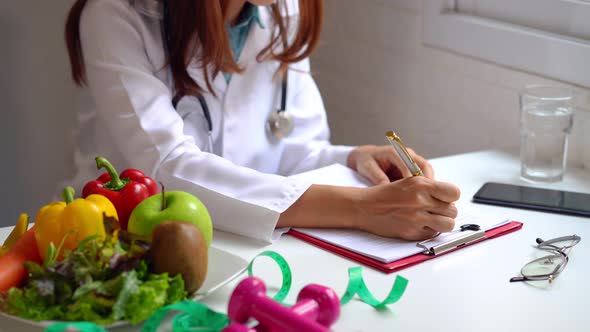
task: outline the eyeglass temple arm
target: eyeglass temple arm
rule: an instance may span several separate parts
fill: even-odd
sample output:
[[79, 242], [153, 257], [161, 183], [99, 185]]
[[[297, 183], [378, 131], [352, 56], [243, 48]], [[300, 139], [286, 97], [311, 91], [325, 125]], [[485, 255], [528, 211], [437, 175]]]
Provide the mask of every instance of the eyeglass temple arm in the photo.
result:
[[528, 279], [528, 278], [521, 276], [517, 277], [513, 277], [508, 281], [513, 282], [518, 282], [527, 281]]

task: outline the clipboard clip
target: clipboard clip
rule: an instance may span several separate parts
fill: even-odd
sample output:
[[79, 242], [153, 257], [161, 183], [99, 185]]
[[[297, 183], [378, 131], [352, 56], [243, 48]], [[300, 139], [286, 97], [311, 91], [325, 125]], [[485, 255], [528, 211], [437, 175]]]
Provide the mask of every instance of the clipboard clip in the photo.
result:
[[479, 225], [473, 224], [467, 224], [460, 226], [460, 229], [450, 233], [439, 236], [441, 232], [434, 237], [417, 243], [416, 246], [423, 249], [423, 254], [430, 255], [438, 255], [448, 251], [485, 237], [486, 233]]

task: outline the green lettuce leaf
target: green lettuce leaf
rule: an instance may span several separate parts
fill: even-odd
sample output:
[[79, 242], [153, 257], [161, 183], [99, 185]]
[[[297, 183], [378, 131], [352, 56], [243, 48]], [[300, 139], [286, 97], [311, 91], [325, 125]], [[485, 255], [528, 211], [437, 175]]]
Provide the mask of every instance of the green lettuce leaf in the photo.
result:
[[24, 287], [11, 289], [0, 297], [0, 309], [14, 315], [37, 321], [44, 320], [85, 321], [105, 325], [122, 320], [136, 324], [145, 320], [155, 311], [164, 305], [184, 300], [187, 295], [184, 289], [184, 281], [180, 275], [172, 278], [165, 274], [153, 274], [148, 271], [147, 254], [149, 248], [143, 240], [118, 234], [117, 238], [109, 235], [105, 240], [90, 239], [74, 250], [67, 253], [62, 261], [44, 265], [33, 263], [25, 263], [29, 273], [29, 277]]

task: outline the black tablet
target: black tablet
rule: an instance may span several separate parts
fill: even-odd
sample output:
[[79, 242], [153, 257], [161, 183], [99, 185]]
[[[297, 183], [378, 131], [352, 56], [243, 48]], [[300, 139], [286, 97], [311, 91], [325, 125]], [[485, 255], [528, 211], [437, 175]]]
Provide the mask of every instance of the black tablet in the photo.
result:
[[590, 194], [557, 190], [537, 188], [518, 185], [489, 182], [483, 185], [473, 197], [473, 202], [535, 210], [580, 216], [590, 217]]

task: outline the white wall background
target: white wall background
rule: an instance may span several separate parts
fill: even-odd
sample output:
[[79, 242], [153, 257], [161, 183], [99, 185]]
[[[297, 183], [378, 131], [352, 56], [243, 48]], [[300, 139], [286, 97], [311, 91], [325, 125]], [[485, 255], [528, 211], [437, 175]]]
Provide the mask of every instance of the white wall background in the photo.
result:
[[0, 84], [1, 117], [0, 126], [0, 150], [2, 154], [0, 165], [0, 226], [13, 225], [22, 211], [28, 213], [32, 221], [39, 208], [49, 202], [56, 193], [56, 186], [59, 180], [72, 173], [72, 142], [68, 133], [75, 121], [74, 96], [74, 88], [70, 80], [63, 35], [63, 24], [66, 12], [72, 1], [68, 0], [41, 1], [37, 0], [20, 0], [16, 1], [0, 1], [0, 61], [1, 65]]
[[[334, 141], [352, 144], [366, 143], [386, 144], [385, 131], [392, 129], [399, 133], [406, 143], [428, 158], [490, 148], [517, 149], [519, 144], [518, 119], [518, 90], [528, 83], [567, 84], [444, 51], [424, 46], [422, 42], [422, 2], [427, 0], [327, 0], [327, 20], [321, 46], [314, 58], [314, 71], [329, 113]], [[570, 148], [577, 151], [580, 139], [572, 139]], [[572, 162], [576, 163], [576, 153], [570, 153]]]
[[[328, 12], [322, 45], [314, 60], [314, 71], [329, 112], [334, 143], [357, 144], [363, 143], [386, 144], [383, 133], [389, 129], [397, 130], [407, 143], [427, 157], [433, 157], [481, 149], [518, 147], [517, 91], [526, 83], [554, 81], [423, 46], [421, 40], [421, 1], [405, 0], [327, 0]], [[76, 101], [75, 90], [69, 76], [69, 67], [63, 40], [63, 21], [72, 0], [20, 0], [0, 2], [0, 31], [1, 49], [0, 99], [2, 104], [0, 127], [0, 140], [2, 155], [0, 166], [0, 227], [14, 224], [21, 212], [27, 212], [33, 219], [38, 209], [59, 194], [55, 186], [73, 170], [71, 131], [75, 122]]]

